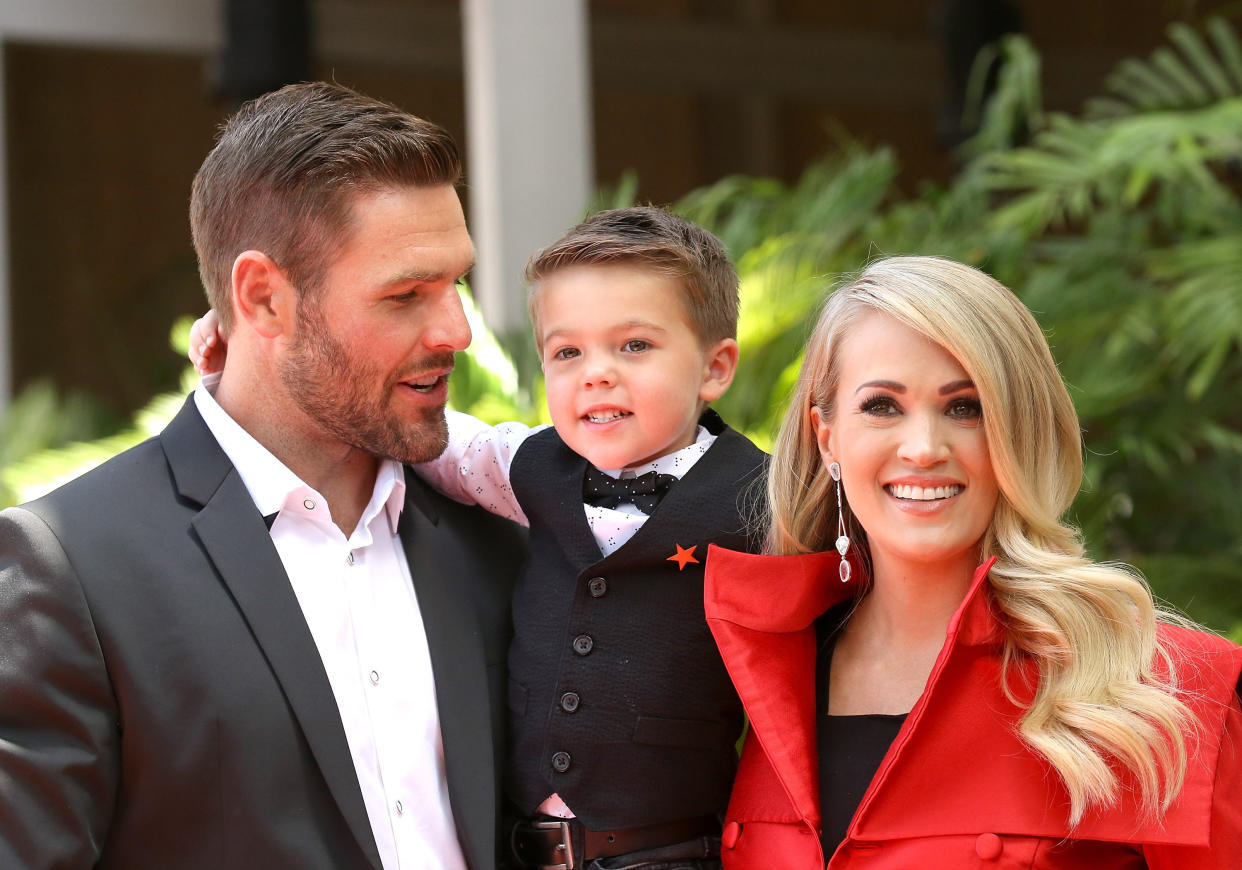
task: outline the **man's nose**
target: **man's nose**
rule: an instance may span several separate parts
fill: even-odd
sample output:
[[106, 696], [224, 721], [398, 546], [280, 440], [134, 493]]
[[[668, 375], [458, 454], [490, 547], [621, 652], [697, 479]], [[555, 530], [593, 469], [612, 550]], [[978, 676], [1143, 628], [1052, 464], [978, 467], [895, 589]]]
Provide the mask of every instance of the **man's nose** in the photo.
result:
[[455, 285], [444, 288], [440, 293], [438, 304], [431, 314], [432, 321], [427, 331], [426, 342], [430, 348], [455, 351], [466, 350], [472, 339], [472, 332], [461, 301], [457, 287]]

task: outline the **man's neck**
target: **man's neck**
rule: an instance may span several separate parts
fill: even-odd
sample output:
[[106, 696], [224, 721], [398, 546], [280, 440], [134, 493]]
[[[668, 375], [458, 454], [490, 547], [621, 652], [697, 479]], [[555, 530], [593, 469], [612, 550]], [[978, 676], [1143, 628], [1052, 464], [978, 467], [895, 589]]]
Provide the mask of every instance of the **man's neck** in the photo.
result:
[[327, 502], [334, 522], [347, 538], [352, 534], [373, 494], [379, 463], [375, 457], [333, 438], [318, 426], [280, 389], [265, 389], [256, 383], [249, 383], [234, 369], [232, 376], [227, 365], [214, 395], [215, 400], [232, 419], [299, 478], [322, 495]]

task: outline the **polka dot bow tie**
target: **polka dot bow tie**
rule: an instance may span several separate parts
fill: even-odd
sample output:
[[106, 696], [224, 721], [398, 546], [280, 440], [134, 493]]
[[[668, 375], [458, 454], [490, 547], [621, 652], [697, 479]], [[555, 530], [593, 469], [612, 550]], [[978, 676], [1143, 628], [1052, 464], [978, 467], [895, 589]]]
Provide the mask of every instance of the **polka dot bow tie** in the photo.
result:
[[614, 508], [623, 503], [632, 503], [645, 514], [651, 514], [670, 487], [678, 478], [673, 475], [651, 471], [636, 477], [627, 479], [614, 478], [589, 465], [584, 479], [583, 492], [583, 502], [599, 507]]

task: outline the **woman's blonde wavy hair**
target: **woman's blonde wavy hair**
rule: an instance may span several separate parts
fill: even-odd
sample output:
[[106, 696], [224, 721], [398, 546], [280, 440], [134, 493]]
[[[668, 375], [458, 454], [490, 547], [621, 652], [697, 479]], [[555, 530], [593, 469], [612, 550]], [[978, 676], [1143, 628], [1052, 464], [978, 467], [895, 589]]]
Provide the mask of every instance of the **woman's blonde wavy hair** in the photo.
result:
[[[981, 545], [981, 559], [998, 558], [988, 577], [995, 609], [1006, 628], [1004, 690], [1016, 701], [1011, 679], [1032, 661], [1038, 673], [1033, 698], [1020, 723], [1021, 737], [1056, 769], [1070, 794], [1070, 825], [1077, 825], [1088, 808], [1113, 806], [1123, 789], [1116, 766], [1130, 774], [1144, 814], [1159, 815], [1179, 793], [1185, 772], [1190, 713], [1177, 696], [1173, 664], [1157, 638], [1156, 622], [1177, 617], [1159, 610], [1145, 581], [1130, 570], [1087, 560], [1078, 531], [1060, 520], [1080, 488], [1083, 468], [1078, 418], [1040, 327], [1028, 309], [1005, 287], [979, 270], [949, 260], [931, 257], [895, 257], [877, 261], [829, 297], [809, 341], [795, 394], [776, 440], [769, 481], [771, 519], [766, 550], [779, 555], [830, 550], [837, 535], [836, 503], [809, 418], [813, 406], [833, 420], [840, 348], [856, 319], [871, 312], [885, 313], [950, 351], [978, 387], [988, 448], [1001, 495]], [[866, 567], [869, 560], [865, 532], [853, 522], [846, 502], [847, 523]]]

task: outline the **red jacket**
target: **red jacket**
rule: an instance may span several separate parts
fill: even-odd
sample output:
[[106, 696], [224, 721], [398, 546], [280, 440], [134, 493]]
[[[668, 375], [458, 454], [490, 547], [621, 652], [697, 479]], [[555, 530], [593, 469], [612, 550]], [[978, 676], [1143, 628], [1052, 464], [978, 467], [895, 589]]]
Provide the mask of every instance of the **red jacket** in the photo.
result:
[[[1027, 868], [1042, 870], [1100, 870], [1147, 867], [1162, 870], [1236, 870], [1242, 867], [1242, 716], [1237, 693], [1242, 666], [1242, 649], [1217, 637], [1162, 625], [1160, 634], [1174, 653], [1186, 701], [1204, 727], [1197, 741], [1188, 745], [1189, 767], [1179, 799], [1158, 823], [1140, 823], [1135, 807], [1123, 797], [1116, 809], [1089, 813], [1067, 841], [1067, 795], [1054, 770], [1021, 741], [1015, 728], [1023, 710], [1006, 699], [1000, 684], [1001, 629], [988, 604], [986, 577], [990, 562], [978, 569], [969, 592], [950, 622], [946, 640], [925, 689], [881, 763], [828, 867], [832, 870]], [[815, 711], [815, 619], [834, 604], [857, 593], [856, 585], [837, 581], [837, 553], [773, 557], [737, 553], [712, 546], [707, 561], [705, 604], [708, 621], [751, 722], [726, 819], [722, 848], [725, 870], [822, 870]]]

